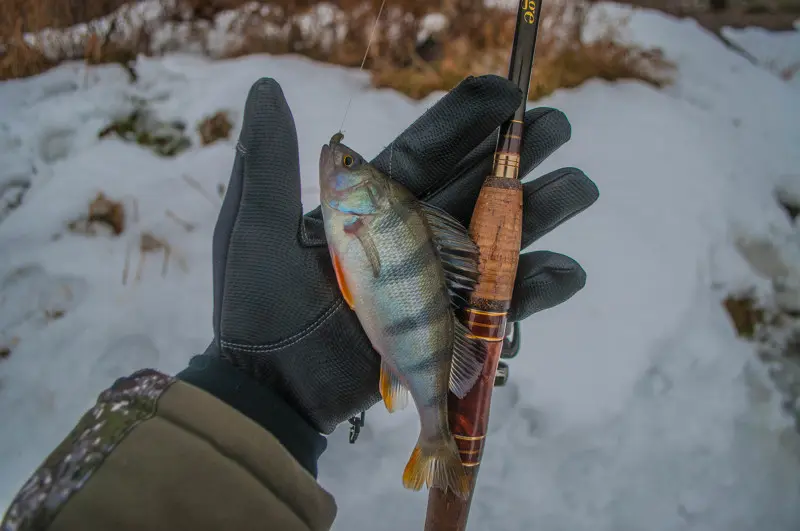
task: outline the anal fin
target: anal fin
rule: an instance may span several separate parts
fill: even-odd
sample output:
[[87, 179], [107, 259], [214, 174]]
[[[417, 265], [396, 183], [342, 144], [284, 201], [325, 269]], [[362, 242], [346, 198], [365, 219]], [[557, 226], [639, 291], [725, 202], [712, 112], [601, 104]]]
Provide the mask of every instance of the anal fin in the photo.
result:
[[450, 390], [460, 399], [464, 397], [472, 388], [479, 378], [487, 358], [487, 352], [485, 344], [480, 340], [469, 337], [471, 332], [458, 319], [454, 318], [455, 327], [453, 352], [449, 385]]
[[382, 361], [381, 365], [379, 389], [386, 408], [390, 413], [404, 409], [408, 404], [409, 393], [397, 376], [392, 371], [386, 362]]
[[335, 253], [332, 253], [333, 263], [336, 278], [340, 291], [345, 301], [352, 311], [354, 308], [353, 296], [345, 280], [341, 263]]

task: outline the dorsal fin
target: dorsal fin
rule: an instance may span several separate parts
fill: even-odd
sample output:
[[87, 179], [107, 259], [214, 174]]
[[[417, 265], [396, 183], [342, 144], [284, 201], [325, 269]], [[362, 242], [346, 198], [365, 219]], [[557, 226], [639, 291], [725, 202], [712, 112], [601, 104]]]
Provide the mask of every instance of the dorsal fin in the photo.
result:
[[457, 307], [464, 307], [468, 302], [469, 296], [479, 279], [478, 263], [479, 249], [469, 236], [467, 229], [454, 218], [442, 209], [423, 202], [418, 202], [432, 232], [434, 243], [443, 266], [452, 303]]

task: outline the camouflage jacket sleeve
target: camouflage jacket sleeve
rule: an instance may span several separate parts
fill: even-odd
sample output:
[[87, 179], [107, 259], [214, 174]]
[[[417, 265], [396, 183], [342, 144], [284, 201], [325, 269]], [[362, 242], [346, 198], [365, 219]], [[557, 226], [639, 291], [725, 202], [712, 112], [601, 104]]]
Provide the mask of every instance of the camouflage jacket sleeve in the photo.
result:
[[330, 529], [336, 510], [334, 500], [270, 432], [232, 407], [198, 387], [152, 370], [144, 370], [122, 379], [101, 394], [95, 406], [83, 416], [74, 429], [32, 475], [17, 494], [0, 525], [2, 531], [48, 530], [63, 531], [240, 530], [320, 531]]

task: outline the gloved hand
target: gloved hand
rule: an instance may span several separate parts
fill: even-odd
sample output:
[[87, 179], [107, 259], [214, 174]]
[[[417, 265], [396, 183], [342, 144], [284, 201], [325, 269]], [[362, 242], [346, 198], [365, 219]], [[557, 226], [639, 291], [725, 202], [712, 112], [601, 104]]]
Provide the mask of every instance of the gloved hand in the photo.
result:
[[[230, 181], [213, 238], [214, 306], [214, 340], [206, 353], [221, 357], [276, 392], [321, 433], [331, 433], [338, 424], [378, 402], [379, 359], [356, 318], [339, 293], [325, 239], [319, 209], [303, 217], [296, 131], [291, 112], [277, 82], [262, 78], [250, 90]], [[496, 75], [466, 79], [415, 122], [372, 162], [380, 169], [402, 183], [421, 198], [447, 210], [467, 225], [483, 179], [490, 173], [498, 126], [511, 116], [521, 101], [521, 92], [510, 82]], [[580, 170], [566, 167], [524, 185], [523, 247], [528, 245], [590, 205], [599, 197], [596, 187]], [[565, 301], [585, 285], [585, 273], [573, 259], [543, 250], [522, 255], [509, 318], [516, 321]], [[570, 138], [570, 125], [562, 112], [542, 107], [526, 113], [521, 172], [527, 174]]]

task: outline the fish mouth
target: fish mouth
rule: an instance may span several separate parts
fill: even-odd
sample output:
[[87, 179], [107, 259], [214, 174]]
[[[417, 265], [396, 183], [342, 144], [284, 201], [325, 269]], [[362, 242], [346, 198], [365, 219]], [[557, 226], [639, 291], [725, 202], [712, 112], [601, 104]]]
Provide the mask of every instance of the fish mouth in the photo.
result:
[[334, 152], [330, 145], [323, 145], [321, 149], [319, 163], [319, 173], [321, 188], [325, 189], [327, 182], [334, 172], [335, 168], [334, 157]]

